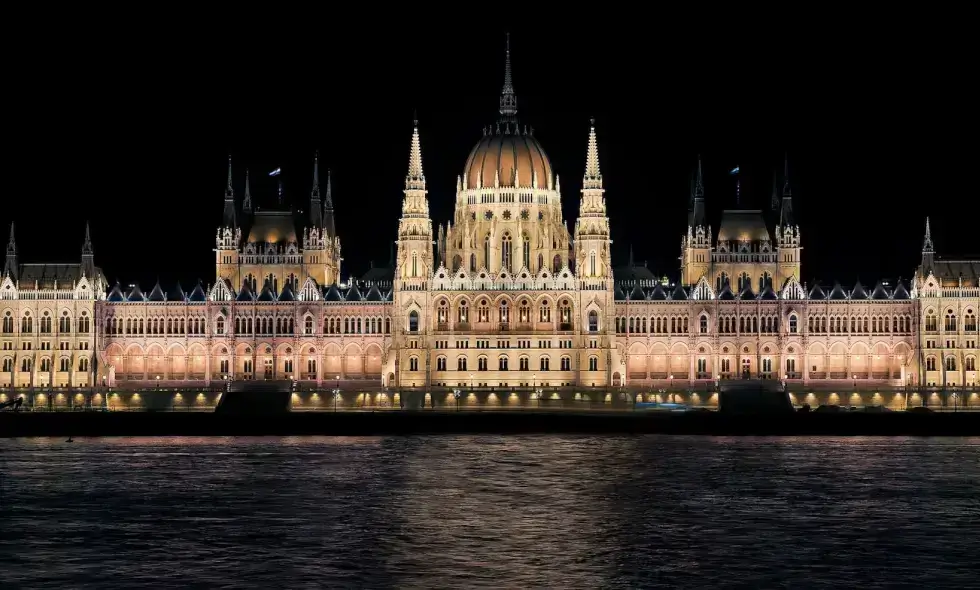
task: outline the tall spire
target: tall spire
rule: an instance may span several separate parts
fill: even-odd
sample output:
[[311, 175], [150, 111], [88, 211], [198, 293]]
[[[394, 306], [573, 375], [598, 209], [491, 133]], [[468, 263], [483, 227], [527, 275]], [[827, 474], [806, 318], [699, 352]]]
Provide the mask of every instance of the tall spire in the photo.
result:
[[586, 167], [583, 184], [584, 188], [593, 189], [602, 189], [602, 178], [600, 168], [596, 133], [595, 128], [595, 118], [590, 118], [590, 133], [588, 141]]
[[334, 213], [334, 207], [332, 197], [332, 183], [331, 170], [328, 168], [324, 201], [323, 204], [323, 213], [322, 217], [325, 235], [331, 237], [336, 237], [336, 233]]
[[505, 66], [504, 81], [500, 99], [499, 114], [500, 112], [502, 121], [515, 121], [517, 112], [517, 101], [513, 85], [512, 78], [509, 37], [509, 31], [506, 35]]
[[700, 155], [698, 155], [697, 169], [692, 187], [690, 199], [689, 220], [689, 226], [692, 228], [705, 226], [705, 215], [704, 192], [702, 162]]
[[245, 192], [243, 200], [243, 211], [247, 213], [252, 213], [252, 206], [250, 190], [249, 172], [246, 168], [245, 188]]
[[94, 249], [91, 240], [89, 222], [86, 220], [85, 231], [85, 237], [81, 253], [82, 272], [89, 278], [94, 278], [95, 273], [94, 258]]
[[784, 158], [784, 181], [782, 195], [782, 201], [780, 211], [780, 225], [784, 227], [795, 225], [793, 213], [792, 193], [790, 185], [788, 161], [788, 154]]
[[94, 254], [93, 247], [91, 240], [89, 223], [90, 222], [86, 221], [85, 230], [85, 236], [82, 249], [82, 256]]
[[418, 129], [418, 121], [416, 118], [413, 122], [414, 129], [411, 142], [409, 168], [406, 178], [406, 190], [425, 190], [425, 179], [423, 171], [420, 141]]
[[[930, 220], [927, 215], [925, 225], [925, 233], [923, 245], [923, 253], [934, 253], [934, 247], [931, 235]], [[13, 224], [11, 230], [11, 236], [13, 236]], [[9, 246], [8, 251], [9, 253]]]
[[6, 257], [4, 270], [4, 274], [11, 276], [15, 280], [18, 278], [18, 270], [17, 251], [15, 239], [14, 222], [11, 220], [9, 238], [6, 251]]
[[311, 227], [320, 227], [323, 225], [320, 198], [319, 173], [319, 155], [317, 150], [314, 157], [313, 181], [310, 200], [310, 219]]
[[236, 216], [232, 176], [232, 165], [231, 156], [229, 153], [228, 160], [227, 183], [224, 198], [223, 221], [223, 226], [227, 228], [232, 228], [237, 227], [237, 221]]

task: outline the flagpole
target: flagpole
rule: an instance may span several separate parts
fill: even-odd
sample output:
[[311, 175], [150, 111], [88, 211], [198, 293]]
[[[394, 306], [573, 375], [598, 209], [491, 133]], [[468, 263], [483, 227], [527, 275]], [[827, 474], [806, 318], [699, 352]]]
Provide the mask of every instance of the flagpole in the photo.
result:
[[731, 170], [730, 174], [735, 175], [736, 179], [736, 201], [737, 207], [741, 207], [740, 198], [740, 177], [739, 175], [740, 171], [740, 167], [736, 166]]

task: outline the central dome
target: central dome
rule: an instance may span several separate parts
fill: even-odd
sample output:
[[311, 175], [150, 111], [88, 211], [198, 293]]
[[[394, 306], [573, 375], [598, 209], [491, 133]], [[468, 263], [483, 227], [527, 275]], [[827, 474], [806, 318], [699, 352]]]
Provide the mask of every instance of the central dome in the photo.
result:
[[547, 188], [552, 174], [552, 166], [541, 145], [532, 134], [506, 133], [486, 134], [475, 146], [467, 159], [464, 170], [464, 186], [469, 189], [494, 187], [495, 176], [499, 174], [499, 186], [511, 188], [518, 184], [522, 187], [531, 187], [536, 173], [538, 188]]

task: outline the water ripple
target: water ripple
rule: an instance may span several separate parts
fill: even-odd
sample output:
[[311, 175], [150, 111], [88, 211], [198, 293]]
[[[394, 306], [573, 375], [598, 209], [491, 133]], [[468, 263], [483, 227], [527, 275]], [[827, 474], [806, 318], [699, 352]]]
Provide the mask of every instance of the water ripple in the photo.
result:
[[197, 588], [691, 588], [975, 588], [980, 552], [975, 526], [980, 520], [980, 439], [473, 436], [386, 438], [130, 438], [78, 439], [70, 445], [55, 439], [0, 440], [0, 554], [4, 554], [3, 588], [158, 588], [164, 585]]

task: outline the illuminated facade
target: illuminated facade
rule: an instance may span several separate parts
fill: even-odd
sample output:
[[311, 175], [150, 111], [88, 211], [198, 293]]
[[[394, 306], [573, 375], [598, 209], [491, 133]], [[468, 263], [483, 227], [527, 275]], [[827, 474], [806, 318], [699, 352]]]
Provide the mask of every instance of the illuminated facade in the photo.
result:
[[[307, 213], [284, 206], [281, 183], [276, 207], [254, 208], [246, 171], [243, 199], [235, 197], [230, 159], [222, 224], [215, 239], [216, 282], [185, 289], [109, 287], [94, 264], [87, 230], [80, 265], [19, 265], [12, 231], [0, 295], [3, 305], [2, 388], [81, 388], [92, 401], [107, 388], [132, 400], [162, 386], [209, 397], [228, 380], [295, 380], [301, 393], [294, 404], [316, 406], [320, 395], [339, 387], [344, 404], [423, 406], [451, 404], [459, 394], [467, 404], [526, 404], [539, 397], [600, 403], [679, 396], [688, 402], [713, 405], [718, 387], [733, 379], [784, 381], [798, 403], [856, 405], [937, 404], [930, 389], [976, 387], [980, 261], [946, 261], [936, 258], [927, 221], [922, 260], [910, 284], [806, 285], [800, 282], [803, 241], [794, 214], [788, 170], [784, 175], [778, 219], [772, 227], [758, 210], [726, 210], [716, 231], [708, 224], [700, 161], [691, 193], [687, 227], [681, 239], [679, 279], [674, 283], [657, 277], [641, 264], [614, 268], [596, 128], [589, 127], [577, 218], [571, 230], [561, 211], [561, 184], [532, 128], [519, 123], [508, 49], [498, 122], [484, 130], [457, 179], [454, 214], [446, 224], [432, 224], [417, 121], [413, 131], [395, 254], [390, 268], [373, 269], [360, 279], [341, 280], [341, 247], [335, 221], [329, 172], [322, 195], [317, 158]], [[980, 406], [975, 394], [963, 389], [963, 404]]]

